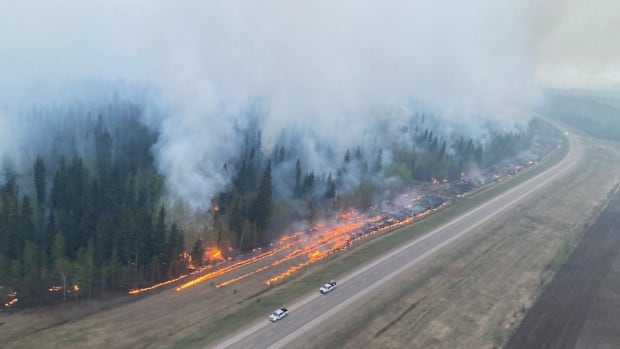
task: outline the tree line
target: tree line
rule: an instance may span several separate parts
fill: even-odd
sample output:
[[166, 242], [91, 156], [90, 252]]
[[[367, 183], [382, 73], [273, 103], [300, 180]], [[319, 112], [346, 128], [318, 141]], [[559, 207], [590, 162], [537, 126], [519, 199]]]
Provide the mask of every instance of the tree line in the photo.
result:
[[[88, 130], [93, 137], [95, 153], [92, 160], [76, 153], [69, 158], [61, 154], [56, 160], [37, 157], [32, 166], [32, 176], [21, 176], [8, 165], [3, 170], [4, 183], [0, 187], [0, 284], [18, 292], [20, 306], [42, 304], [60, 300], [91, 298], [96, 295], [120, 291], [165, 280], [186, 272], [188, 265], [181, 257], [184, 248], [184, 236], [178, 225], [170, 220], [160, 199], [163, 193], [163, 179], [156, 171], [150, 149], [156, 140], [156, 135], [139, 123], [137, 116], [133, 115], [117, 121], [116, 127], [131, 131], [114, 139], [101, 116]], [[28, 188], [28, 182], [21, 177], [31, 177], [33, 193], [27, 195], [18, 183]]]
[[281, 142], [268, 150], [264, 148], [260, 128], [253, 122], [249, 128], [237, 130], [244, 146], [221, 169], [231, 177], [231, 187], [213, 198], [211, 212], [203, 212], [205, 234], [188, 235], [187, 222], [178, 222], [162, 203], [165, 192], [164, 179], [157, 171], [151, 150], [159, 136], [140, 121], [141, 108], [131, 103], [117, 103], [93, 110], [100, 116], [94, 118], [92, 110], [77, 124], [55, 125], [47, 147], [36, 148], [40, 154], [33, 159], [30, 169], [19, 173], [10, 163], [4, 165], [0, 184], [0, 287], [0, 296], [16, 289], [19, 295], [19, 304], [24, 306], [66, 300], [85, 299], [164, 281], [203, 265], [206, 246], [217, 246], [224, 254], [241, 253], [267, 245], [293, 223], [303, 221], [310, 224], [335, 212], [354, 207], [364, 209], [374, 204], [394, 185], [397, 189], [419, 182], [428, 182], [434, 178], [456, 180], [472, 165], [484, 167], [528, 147], [531, 140], [531, 129], [522, 132], [492, 133], [486, 145], [465, 136], [454, 138], [442, 134], [419, 118], [402, 132], [407, 141], [350, 147], [340, 155], [325, 146], [321, 155], [333, 164], [329, 171], [312, 167], [298, 144]]

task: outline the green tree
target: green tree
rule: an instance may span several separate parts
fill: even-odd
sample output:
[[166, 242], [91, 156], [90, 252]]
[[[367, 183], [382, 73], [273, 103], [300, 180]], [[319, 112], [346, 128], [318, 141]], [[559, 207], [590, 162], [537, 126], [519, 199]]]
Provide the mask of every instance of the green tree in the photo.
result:
[[194, 267], [198, 268], [202, 267], [204, 259], [204, 246], [203, 242], [201, 238], [197, 238], [193, 246], [191, 253], [192, 263]]
[[47, 185], [46, 171], [43, 159], [41, 157], [37, 157], [34, 166], [34, 181], [37, 201], [41, 207], [44, 205], [46, 197], [46, 183]]
[[294, 193], [296, 197], [301, 197], [303, 193], [302, 184], [302, 172], [301, 163], [300, 159], [297, 159], [295, 166], [295, 176]]
[[[37, 240], [35, 236], [36, 235], [35, 230], [33, 219], [33, 212], [29, 197], [24, 194], [22, 201], [22, 208], [20, 214], [20, 231], [21, 239], [26, 240], [32, 241]], [[39, 243], [39, 241], [36, 242]]]
[[80, 289], [80, 293], [88, 292], [88, 299], [92, 299], [92, 294], [95, 270], [94, 255], [94, 246], [93, 239], [90, 238], [86, 247], [83, 246], [79, 248], [76, 260], [76, 274], [75, 272], [76, 281]]
[[38, 255], [36, 246], [31, 240], [27, 240], [24, 246], [24, 250], [22, 255], [23, 265], [23, 271], [25, 276], [32, 277], [37, 277], [39, 272], [39, 265], [37, 259], [37, 255]]
[[57, 233], [54, 239], [51, 252], [54, 265], [55, 269], [59, 276], [62, 284], [63, 290], [63, 301], [67, 302], [66, 301], [67, 278], [68, 274], [69, 265], [69, 261], [66, 257], [66, 248], [64, 236], [60, 233]]
[[166, 237], [167, 233], [166, 218], [166, 212], [163, 204], [160, 208], [154, 230], [153, 241], [153, 254], [158, 257], [160, 261], [167, 261], [169, 256], [166, 256]]
[[257, 226], [259, 234], [259, 242], [260, 244], [264, 243], [264, 234], [268, 226], [270, 220], [272, 207], [272, 193], [273, 191], [271, 173], [271, 161], [269, 161], [265, 169], [259, 190], [252, 209], [252, 220]]
[[332, 175], [333, 174], [329, 173], [326, 182], [326, 187], [325, 198], [327, 199], [331, 199], [335, 198], [336, 190], [336, 183], [334, 179], [333, 180]]

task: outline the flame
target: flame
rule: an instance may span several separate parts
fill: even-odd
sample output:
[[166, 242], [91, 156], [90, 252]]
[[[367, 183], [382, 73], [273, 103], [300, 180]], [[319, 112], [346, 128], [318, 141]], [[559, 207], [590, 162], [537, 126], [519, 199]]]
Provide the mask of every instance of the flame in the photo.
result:
[[131, 295], [133, 295], [148, 291], [167, 285], [174, 283], [184, 278], [189, 276], [191, 274], [185, 274], [176, 278], [163, 282], [150, 286], [151, 287], [141, 288], [131, 289], [128, 293]]
[[215, 262], [223, 262], [224, 260], [222, 253], [220, 249], [214, 246], [210, 247], [207, 247], [204, 252], [204, 259], [212, 263]]
[[287, 243], [286, 245], [282, 246], [279, 248], [265, 252], [257, 256], [246, 259], [233, 264], [214, 271], [187, 282], [177, 287], [176, 290], [180, 291], [186, 288], [206, 281], [213, 278], [227, 273], [231, 271], [269, 257], [290, 247]]
[[[413, 212], [415, 207], [414, 202], [421, 198], [413, 192], [402, 194], [398, 206], [392, 206], [399, 212], [406, 210], [404, 215], [395, 213], [363, 214], [354, 209], [343, 212], [336, 217], [330, 222], [319, 222], [306, 231], [298, 231], [281, 236], [278, 240], [270, 244], [270, 249], [262, 253], [260, 248], [252, 250], [252, 256], [225, 266], [217, 267], [221, 263], [230, 263], [231, 257], [224, 257], [221, 250], [216, 247], [206, 247], [204, 255], [204, 259], [214, 264], [204, 267], [182, 276], [147, 288], [130, 290], [130, 295], [146, 291], [175, 282], [183, 278], [196, 274], [202, 274], [176, 287], [177, 292], [212, 279], [225, 276], [233, 271], [267, 259], [272, 259], [265, 264], [258, 266], [253, 270], [242, 273], [220, 281], [215, 286], [219, 288], [224, 287], [233, 283], [268, 270], [286, 263], [292, 263], [285, 271], [268, 278], [264, 283], [271, 285], [286, 278], [312, 264], [322, 260], [331, 254], [347, 249], [356, 241], [410, 222], [416, 218], [422, 217], [435, 210], [431, 209], [420, 212]], [[191, 256], [185, 251], [181, 257], [191, 265]], [[374, 206], [369, 212], [378, 212], [379, 206]], [[231, 252], [232, 248], [228, 246], [227, 251]], [[212, 266], [214, 270], [206, 272]]]
[[9, 307], [10, 307], [19, 301], [18, 300], [18, 299], [16, 298], [14, 298], [8, 301], [8, 302], [3, 305], [8, 308]]

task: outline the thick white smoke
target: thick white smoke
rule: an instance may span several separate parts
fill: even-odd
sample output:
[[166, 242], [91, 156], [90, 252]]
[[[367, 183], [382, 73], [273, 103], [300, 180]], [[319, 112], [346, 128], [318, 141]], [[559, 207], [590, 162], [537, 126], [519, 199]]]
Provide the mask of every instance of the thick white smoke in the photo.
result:
[[39, 97], [32, 94], [32, 87], [42, 84], [50, 89], [77, 81], [94, 78], [106, 81], [137, 81], [157, 88], [162, 99], [157, 102], [166, 109], [167, 118], [150, 120], [160, 133], [160, 140], [154, 150], [160, 169], [167, 179], [170, 190], [197, 205], [208, 206], [211, 197], [230, 183], [230, 174], [223, 172], [222, 166], [240, 147], [242, 140], [236, 138], [235, 127], [246, 123], [256, 104], [261, 106], [260, 126], [265, 145], [273, 144], [287, 127], [298, 131], [300, 144], [305, 145], [309, 167], [329, 166], [328, 162], [312, 150], [316, 144], [327, 144], [338, 153], [362, 141], [382, 118], [397, 126], [411, 115], [406, 110], [430, 110], [446, 119], [453, 128], [468, 125], [472, 130], [487, 121], [510, 126], [527, 117], [527, 111], [538, 96], [532, 50], [536, 27], [530, 19], [539, 15], [536, 1], [393, 1], [383, 2], [366, 0], [328, 1], [125, 1], [27, 1], [0, 4], [0, 34], [0, 86], [3, 100]]

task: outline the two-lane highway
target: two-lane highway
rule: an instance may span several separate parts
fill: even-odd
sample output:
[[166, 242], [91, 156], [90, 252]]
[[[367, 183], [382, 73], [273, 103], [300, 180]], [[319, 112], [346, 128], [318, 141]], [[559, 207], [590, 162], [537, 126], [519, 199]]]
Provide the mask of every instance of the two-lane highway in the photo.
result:
[[567, 156], [557, 165], [454, 219], [438, 228], [363, 266], [339, 280], [336, 290], [326, 295], [319, 294], [317, 284], [317, 291], [302, 298], [288, 307], [290, 315], [276, 323], [270, 323], [265, 313], [265, 319], [257, 322], [247, 328], [218, 344], [215, 348], [280, 348], [290, 346], [298, 337], [334, 315], [345, 313], [351, 304], [369, 295], [375, 290], [393, 279], [404, 271], [415, 266], [428, 257], [462, 237], [475, 232], [478, 227], [513, 207], [544, 187], [566, 174], [577, 164], [582, 155], [582, 149], [577, 139], [570, 134], [570, 150]]

